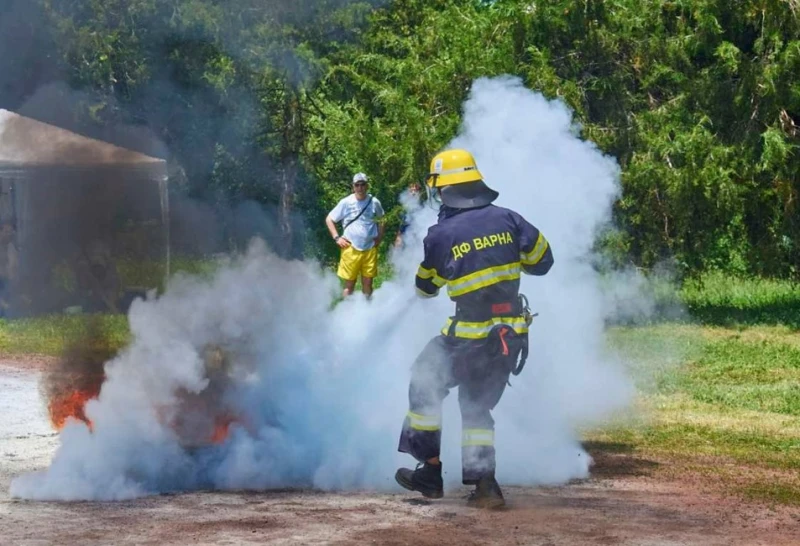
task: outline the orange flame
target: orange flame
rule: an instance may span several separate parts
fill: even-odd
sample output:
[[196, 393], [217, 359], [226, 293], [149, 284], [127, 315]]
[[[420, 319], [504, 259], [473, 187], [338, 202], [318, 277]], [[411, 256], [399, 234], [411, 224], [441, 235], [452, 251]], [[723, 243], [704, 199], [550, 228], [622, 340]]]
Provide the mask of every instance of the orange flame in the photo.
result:
[[[88, 401], [97, 398], [99, 392], [76, 389], [61, 395], [53, 396], [48, 404], [48, 410], [52, 424], [57, 430], [61, 430], [65, 425], [68, 419], [72, 418], [80, 420], [87, 424], [91, 431], [93, 424], [85, 413], [85, 406]], [[228, 437], [230, 433], [230, 425], [240, 422], [236, 417], [226, 413], [216, 416], [213, 421], [213, 428], [207, 438], [209, 443], [218, 445], [223, 443]]]
[[97, 397], [97, 393], [81, 390], [76, 390], [60, 396], [53, 397], [48, 404], [48, 411], [53, 425], [57, 430], [61, 430], [66, 423], [67, 419], [71, 417], [85, 422], [91, 429], [92, 425], [91, 421], [85, 416], [85, 405], [89, 400]]
[[236, 422], [235, 418], [231, 416], [218, 416], [215, 421], [214, 429], [210, 439], [211, 443], [216, 444], [221, 444], [228, 438], [230, 425]]

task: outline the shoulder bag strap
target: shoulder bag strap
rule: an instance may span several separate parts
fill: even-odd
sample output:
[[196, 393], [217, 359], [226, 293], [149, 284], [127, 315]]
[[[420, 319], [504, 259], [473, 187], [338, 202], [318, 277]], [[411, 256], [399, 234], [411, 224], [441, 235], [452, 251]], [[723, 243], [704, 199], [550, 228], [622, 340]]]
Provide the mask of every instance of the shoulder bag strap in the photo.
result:
[[360, 217], [370, 205], [373, 198], [373, 196], [370, 196], [368, 201], [365, 206], [361, 209], [358, 215], [350, 221], [345, 224], [342, 229], [343, 231]]

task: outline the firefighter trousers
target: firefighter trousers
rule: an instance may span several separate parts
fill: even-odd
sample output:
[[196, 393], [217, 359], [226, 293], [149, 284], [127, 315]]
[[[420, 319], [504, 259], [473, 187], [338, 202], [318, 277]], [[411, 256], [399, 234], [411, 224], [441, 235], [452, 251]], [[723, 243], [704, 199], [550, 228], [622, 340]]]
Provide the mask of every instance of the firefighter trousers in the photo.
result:
[[462, 483], [475, 484], [484, 476], [493, 475], [495, 470], [494, 423], [491, 412], [502, 396], [510, 374], [507, 360], [497, 353], [492, 344], [486, 339], [473, 340], [440, 335], [430, 341], [416, 359], [412, 367], [409, 391], [409, 410], [402, 427], [398, 450], [411, 455], [421, 462], [440, 455], [442, 402], [452, 388], [458, 387], [458, 398], [462, 420]]

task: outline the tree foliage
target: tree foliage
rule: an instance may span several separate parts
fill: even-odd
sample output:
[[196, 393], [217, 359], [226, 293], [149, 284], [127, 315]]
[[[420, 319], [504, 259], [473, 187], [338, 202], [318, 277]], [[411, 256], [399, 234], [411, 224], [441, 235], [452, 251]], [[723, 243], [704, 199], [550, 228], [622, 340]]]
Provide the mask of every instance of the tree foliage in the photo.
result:
[[324, 97], [338, 122], [315, 126], [313, 165], [325, 167], [323, 179], [359, 160], [401, 185], [425, 170], [425, 159], [452, 136], [458, 122], [459, 107], [474, 76], [510, 73], [523, 77], [529, 87], [568, 102], [583, 125], [585, 135], [619, 160], [623, 168], [623, 195], [614, 208], [619, 231], [604, 242], [619, 260], [650, 268], [664, 260], [674, 260], [687, 275], [708, 269], [796, 277], [800, 272], [800, 217], [797, 206], [800, 189], [797, 152], [800, 117], [797, 50], [800, 45], [797, 3], [784, 1], [752, 0], [734, 3], [717, 0], [678, 0], [667, 2], [568, 0], [548, 2], [418, 2], [394, 1], [393, 8], [374, 18], [363, 40], [335, 62], [317, 92]]
[[[218, 201], [254, 200], [277, 210], [276, 221], [294, 253], [301, 245], [323, 256], [335, 253], [322, 228], [321, 216], [347, 191], [345, 185], [354, 171], [370, 172], [394, 227], [400, 219], [395, 195], [425, 172], [430, 155], [455, 136], [462, 104], [475, 77], [512, 73], [550, 98], [559, 97], [573, 108], [585, 134], [622, 164], [622, 196], [614, 207], [618, 230], [600, 241], [621, 262], [649, 268], [669, 258], [690, 275], [707, 270], [800, 277], [800, 133], [800, 4], [795, 0], [668, 0], [660, 3], [637, 0], [496, 0], [291, 0], [31, 0], [45, 27], [36, 39], [59, 57], [59, 75], [92, 98], [75, 109], [98, 124], [144, 124], [155, 132], [186, 172], [189, 193]], [[292, 228], [290, 216], [304, 212], [311, 237]], [[33, 92], [33, 73], [26, 73], [25, 84]]]

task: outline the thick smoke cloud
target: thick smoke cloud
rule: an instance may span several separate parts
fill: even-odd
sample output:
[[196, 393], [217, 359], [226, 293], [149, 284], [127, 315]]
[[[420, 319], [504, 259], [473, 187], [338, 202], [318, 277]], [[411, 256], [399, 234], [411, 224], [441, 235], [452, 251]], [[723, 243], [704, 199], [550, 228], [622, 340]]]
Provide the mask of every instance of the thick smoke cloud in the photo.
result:
[[[243, 256], [222, 267], [212, 281], [177, 278], [159, 300], [134, 303], [129, 316], [134, 342], [106, 366], [107, 380], [98, 400], [86, 407], [93, 431], [82, 423], [69, 423], [62, 433], [60, 446], [49, 469], [17, 478], [11, 485], [12, 496], [35, 499], [120, 499], [158, 492], [209, 487], [226, 489], [310, 486], [326, 489], [369, 488], [394, 491], [393, 472], [399, 464], [414, 465], [408, 456], [396, 453], [397, 437], [406, 408], [410, 364], [453, 309], [444, 294], [435, 300], [416, 299], [412, 278], [421, 257], [421, 239], [436, 217], [434, 210], [409, 203], [412, 224], [404, 238], [406, 245], [392, 256], [397, 275], [379, 289], [369, 303], [358, 294], [331, 309], [339, 282], [316, 264], [279, 259], [258, 242]], [[464, 108], [463, 129], [452, 144], [473, 150], [488, 184], [500, 192], [499, 205], [514, 208], [542, 230], [552, 244], [557, 264], [545, 278], [524, 278], [522, 288], [539, 314], [531, 329], [531, 355], [524, 373], [515, 379], [493, 414], [497, 422], [498, 478], [505, 484], [552, 484], [586, 476], [591, 463], [576, 434], [578, 427], [597, 422], [628, 403], [634, 389], [604, 345], [603, 326], [610, 310], [589, 257], [597, 228], [610, 219], [610, 206], [618, 191], [618, 168], [614, 161], [580, 138], [569, 111], [560, 101], [548, 101], [511, 78], [478, 79]], [[200, 400], [215, 387], [210, 375], [218, 382], [211, 405], [237, 416], [226, 442], [198, 447], [186, 438], [207, 428], [198, 409], [196, 420], [186, 419], [188, 400]], [[446, 481], [452, 486], [460, 481], [460, 422], [454, 395], [445, 400], [443, 455]], [[220, 348], [227, 366], [209, 365], [208, 348]]]
[[603, 324], [607, 313], [597, 275], [591, 265], [589, 253], [599, 228], [610, 219], [611, 205], [618, 192], [619, 168], [613, 159], [602, 154], [593, 144], [576, 138], [580, 128], [573, 123], [569, 109], [561, 101], [550, 101], [525, 89], [517, 79], [478, 80], [465, 107], [462, 133], [451, 145], [474, 150], [480, 168], [489, 183], [501, 192], [497, 204], [515, 209], [541, 229], [552, 245], [556, 261], [551, 273], [542, 278], [523, 278], [521, 291], [530, 297], [532, 308], [541, 314], [532, 324], [530, 369], [515, 382], [496, 411], [500, 480], [550, 482], [585, 476], [589, 457], [581, 452], [572, 431], [576, 425], [593, 423], [625, 404], [633, 390], [618, 366], [604, 358]]

